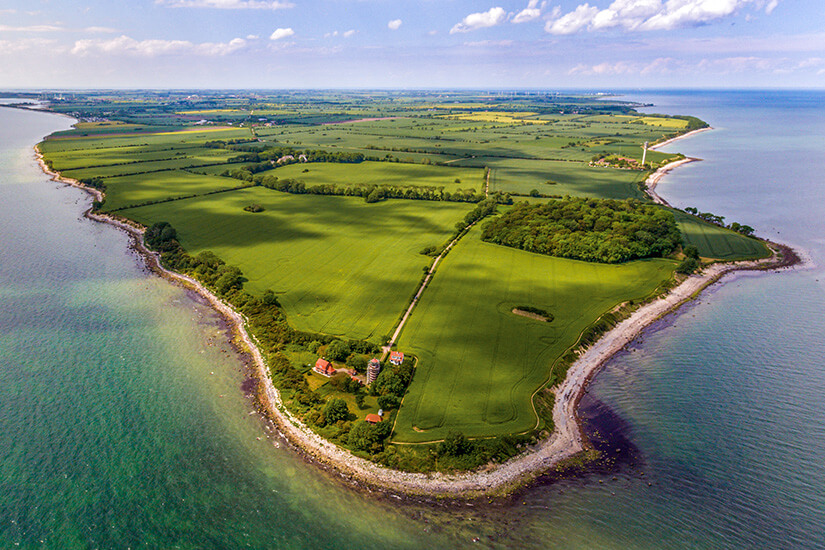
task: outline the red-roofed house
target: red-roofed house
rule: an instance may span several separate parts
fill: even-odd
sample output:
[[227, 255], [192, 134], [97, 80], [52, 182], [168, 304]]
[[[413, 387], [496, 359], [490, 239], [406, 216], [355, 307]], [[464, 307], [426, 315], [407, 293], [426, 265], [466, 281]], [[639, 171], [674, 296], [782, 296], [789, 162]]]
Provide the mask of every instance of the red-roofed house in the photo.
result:
[[336, 370], [330, 362], [320, 357], [316, 362], [315, 366], [313, 370], [319, 374], [324, 376], [329, 377], [333, 376], [336, 372]]
[[391, 351], [390, 354], [390, 363], [394, 364], [395, 365], [400, 365], [404, 360], [404, 354], [403, 352], [395, 351]]
[[372, 424], [376, 424], [381, 422], [382, 421], [382, 417], [377, 414], [367, 414], [365, 420], [366, 422]]

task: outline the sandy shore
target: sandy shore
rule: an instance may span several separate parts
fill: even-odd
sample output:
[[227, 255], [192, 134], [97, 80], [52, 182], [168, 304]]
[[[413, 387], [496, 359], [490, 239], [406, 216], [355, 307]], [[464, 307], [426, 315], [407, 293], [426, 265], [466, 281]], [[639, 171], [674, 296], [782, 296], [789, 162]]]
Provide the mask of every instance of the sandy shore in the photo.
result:
[[704, 132], [709, 131], [714, 129], [711, 127], [707, 127], [695, 130], [686, 133], [656, 144], [649, 146], [649, 150], [656, 150], [663, 147], [667, 146], [679, 140]]
[[[556, 429], [551, 436], [506, 463], [481, 471], [456, 474], [416, 474], [392, 470], [360, 458], [324, 439], [312, 431], [287, 410], [271, 380], [267, 366], [253, 338], [246, 330], [244, 317], [192, 278], [165, 270], [160, 264], [158, 255], [143, 246], [143, 227], [106, 215], [92, 213], [91, 209], [84, 214], [91, 219], [116, 226], [130, 235], [135, 248], [145, 259], [148, 266], [162, 276], [197, 292], [225, 317], [236, 333], [236, 337], [249, 354], [260, 382], [260, 401], [283, 435], [306, 454], [354, 483], [395, 494], [463, 499], [491, 495], [505, 495], [519, 488], [560, 463], [575, 456], [587, 447], [575, 410], [588, 382], [607, 360], [642, 333], [647, 326], [671, 312], [730, 271], [782, 267], [795, 264], [796, 256], [787, 248], [784, 262], [777, 254], [767, 260], [711, 265], [700, 274], [688, 277], [665, 296], [641, 307], [585, 351], [569, 369], [563, 383], [557, 388], [553, 416]], [[38, 159], [43, 170], [55, 180], [83, 189], [100, 201], [104, 197], [100, 191], [85, 187], [75, 180], [64, 178], [47, 168], [38, 149]]]
[[700, 161], [701, 159], [691, 157], [687, 157], [667, 164], [661, 167], [648, 177], [645, 182], [646, 190], [649, 196], [657, 203], [666, 206], [671, 206], [668, 202], [659, 195], [657, 194], [655, 190], [660, 180], [668, 173], [678, 167], [693, 162]]

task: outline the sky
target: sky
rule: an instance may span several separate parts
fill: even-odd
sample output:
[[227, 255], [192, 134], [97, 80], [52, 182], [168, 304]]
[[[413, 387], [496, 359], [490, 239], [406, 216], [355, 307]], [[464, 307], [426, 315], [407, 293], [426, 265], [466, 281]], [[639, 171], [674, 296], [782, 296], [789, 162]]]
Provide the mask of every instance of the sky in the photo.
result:
[[825, 87], [825, 1], [819, 0], [323, 0], [0, 0], [0, 88], [267, 88], [542, 88], [734, 88]]

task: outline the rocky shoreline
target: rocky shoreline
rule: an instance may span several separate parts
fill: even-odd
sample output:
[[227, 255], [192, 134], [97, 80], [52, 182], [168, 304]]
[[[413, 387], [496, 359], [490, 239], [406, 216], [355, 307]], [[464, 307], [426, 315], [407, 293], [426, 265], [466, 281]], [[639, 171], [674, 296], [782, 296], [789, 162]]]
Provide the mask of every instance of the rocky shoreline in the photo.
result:
[[[158, 255], [143, 246], [143, 227], [111, 216], [92, 212], [90, 207], [84, 215], [93, 220], [112, 225], [128, 233], [135, 249], [145, 260], [149, 269], [170, 281], [196, 292], [221, 314], [232, 329], [236, 340], [251, 359], [253, 370], [258, 380], [259, 403], [284, 437], [314, 461], [357, 485], [397, 495], [428, 498], [465, 499], [509, 494], [573, 459], [589, 447], [576, 413], [579, 402], [589, 381], [611, 357], [639, 336], [646, 327], [677, 309], [728, 273], [739, 270], [764, 270], [790, 266], [799, 263], [799, 257], [788, 247], [771, 244], [774, 254], [765, 260], [710, 265], [701, 274], [688, 277], [664, 296], [640, 307], [581, 354], [568, 370], [566, 378], [555, 391], [556, 397], [553, 412], [555, 431], [547, 438], [505, 463], [478, 471], [452, 474], [436, 473], [421, 474], [392, 470], [358, 457], [319, 436], [288, 411], [270, 377], [265, 361], [252, 336], [246, 330], [244, 317], [193, 278], [163, 269]], [[83, 189], [99, 201], [103, 201], [103, 193], [61, 176], [48, 168], [36, 147], [41, 168], [54, 180]]]

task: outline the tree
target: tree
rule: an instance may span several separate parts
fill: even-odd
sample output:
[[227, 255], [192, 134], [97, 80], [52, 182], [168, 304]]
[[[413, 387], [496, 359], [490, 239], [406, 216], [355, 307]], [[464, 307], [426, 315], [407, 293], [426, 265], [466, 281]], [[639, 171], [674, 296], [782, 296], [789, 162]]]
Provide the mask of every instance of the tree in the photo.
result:
[[346, 403], [343, 399], [337, 398], [333, 398], [328, 401], [323, 409], [323, 413], [327, 424], [331, 424], [343, 420], [348, 420], [350, 416], [350, 413]]
[[234, 289], [240, 289], [242, 285], [242, 273], [240, 269], [234, 266], [222, 266], [219, 271], [220, 275], [215, 283], [215, 287], [219, 294], [225, 294]]
[[356, 450], [376, 452], [380, 452], [383, 448], [383, 441], [389, 436], [391, 429], [391, 424], [382, 422], [374, 425], [372, 425], [360, 419], [352, 425], [348, 437], [347, 443]]
[[333, 361], [345, 361], [351, 353], [351, 349], [349, 344], [342, 340], [335, 340], [327, 346], [326, 355], [327, 358]]
[[377, 400], [379, 407], [385, 410], [395, 409], [399, 407], [400, 403], [400, 399], [396, 394], [380, 395]]
[[279, 304], [276, 296], [270, 288], [264, 291], [262, 297], [262, 301], [264, 305], [271, 306], [278, 306]]
[[698, 259], [699, 255], [698, 247], [694, 245], [688, 245], [683, 248], [683, 252], [687, 258], [691, 258]]
[[401, 378], [391, 369], [386, 369], [381, 371], [373, 384], [373, 388], [376, 394], [381, 395], [391, 395], [402, 396], [405, 390], [405, 386]]
[[347, 357], [346, 361], [346, 365], [351, 368], [356, 370], [358, 372], [365, 372], [368, 364], [368, 359], [364, 355], [353, 353]]
[[442, 456], [460, 456], [468, 453], [472, 447], [472, 443], [460, 432], [450, 432], [438, 446], [438, 454]]
[[682, 261], [676, 269], [677, 273], [689, 275], [695, 272], [699, 265], [698, 261], [694, 258], [689, 257]]

